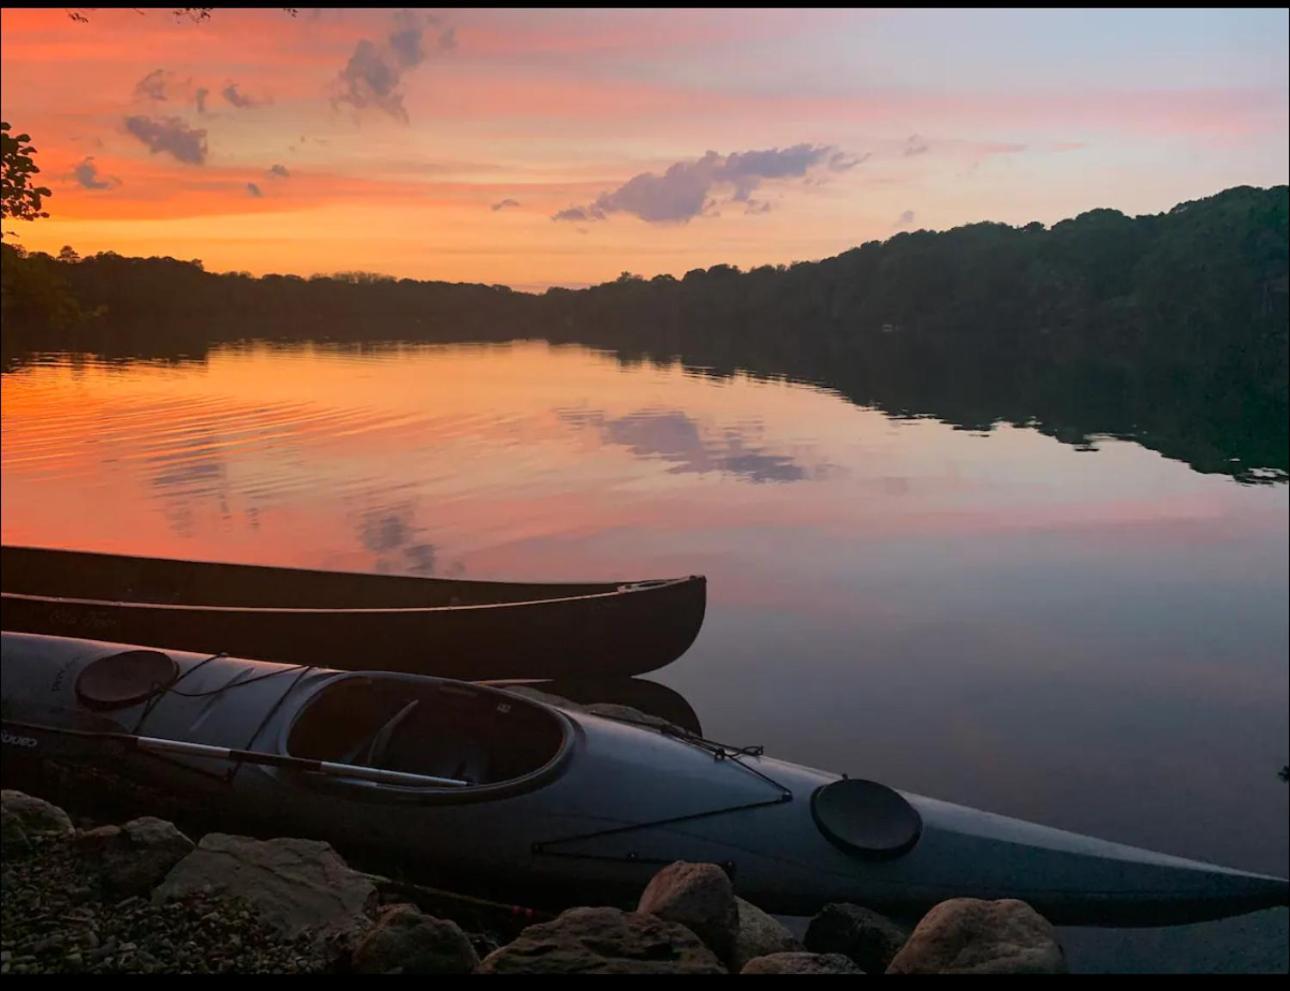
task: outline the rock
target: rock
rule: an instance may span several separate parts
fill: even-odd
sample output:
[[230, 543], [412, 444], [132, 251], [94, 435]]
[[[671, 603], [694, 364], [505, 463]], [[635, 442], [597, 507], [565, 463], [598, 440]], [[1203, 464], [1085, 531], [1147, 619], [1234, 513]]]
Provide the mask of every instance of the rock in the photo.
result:
[[19, 791], [6, 789], [0, 792], [0, 807], [4, 812], [4, 820], [9, 831], [19, 826], [28, 840], [39, 838], [69, 838], [74, 835], [74, 828], [68, 814], [60, 808], [48, 802]]
[[102, 855], [108, 850], [123, 843], [123, 832], [120, 826], [112, 825], [108, 825], [90, 829], [78, 830], [73, 839], [73, 846], [78, 854], [89, 856]]
[[729, 877], [721, 868], [713, 864], [678, 861], [660, 870], [651, 880], [639, 900], [637, 911], [686, 926], [695, 933], [723, 960], [731, 960], [739, 928], [739, 915]]
[[100, 879], [106, 893], [117, 898], [146, 894], [163, 880], [174, 866], [194, 850], [194, 843], [171, 822], [153, 817], [141, 817], [125, 824], [104, 851]]
[[567, 910], [554, 920], [526, 928], [515, 941], [489, 954], [481, 964], [478, 973], [616, 974], [643, 973], [653, 974], [726, 973], [718, 958], [685, 926], [642, 912], [628, 913], [612, 907], [586, 907]]
[[747, 963], [738, 973], [743, 974], [864, 974], [847, 956], [838, 953], [820, 954], [805, 952], [781, 952], [755, 958]]
[[805, 938], [806, 949], [816, 953], [841, 953], [849, 957], [865, 972], [875, 974], [885, 973], [891, 962], [908, 938], [908, 932], [880, 914], [859, 906], [843, 903], [834, 903], [828, 905], [811, 920]]
[[769, 915], [743, 899], [735, 897], [739, 923], [730, 963], [733, 972], [741, 972], [744, 966], [753, 959], [774, 954], [801, 951], [803, 946], [786, 927]]
[[164, 879], [171, 868], [195, 849], [192, 841], [168, 821], [152, 817], [141, 817], [121, 826], [104, 826], [78, 832], [73, 842], [77, 854], [95, 864], [103, 893], [110, 898], [118, 899], [144, 895]]
[[23, 855], [30, 851], [31, 845], [18, 814], [4, 806], [0, 811], [0, 846], [5, 857], [13, 857]]
[[263, 922], [290, 939], [307, 932], [318, 938], [364, 925], [378, 898], [374, 886], [363, 875], [350, 869], [328, 843], [301, 839], [281, 838], [265, 841], [219, 833], [208, 833], [195, 850], [176, 864], [153, 894], [154, 902], [210, 892], [240, 897], [252, 905]]
[[433, 918], [422, 913], [414, 906], [407, 904], [395, 904], [383, 910], [375, 926], [358, 941], [352, 956], [352, 968], [359, 973], [450, 974], [470, 974], [479, 964], [479, 959], [468, 937], [455, 922]]
[[925, 915], [888, 968], [887, 973], [1009, 973], [1042, 974], [1065, 973], [1067, 969], [1063, 952], [1051, 924], [1026, 903], [1013, 899], [993, 901], [959, 898], [940, 903]]

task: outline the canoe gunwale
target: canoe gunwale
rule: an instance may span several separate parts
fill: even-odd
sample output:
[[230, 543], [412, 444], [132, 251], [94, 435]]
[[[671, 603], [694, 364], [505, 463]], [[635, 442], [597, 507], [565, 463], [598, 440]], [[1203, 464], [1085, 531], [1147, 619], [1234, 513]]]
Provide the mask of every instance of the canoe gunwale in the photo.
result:
[[532, 607], [575, 602], [587, 602], [655, 592], [705, 580], [703, 576], [690, 576], [672, 579], [662, 579], [636, 583], [626, 582], [600, 593], [513, 601], [434, 606], [378, 607], [295, 607], [220, 605], [197, 603], [170, 603], [125, 599], [101, 599], [70, 596], [54, 596], [8, 591], [0, 592], [0, 601], [8, 599], [54, 604], [70, 604], [120, 609], [135, 609], [229, 613], [328, 615], [373, 615], [439, 613], [458, 613], [476, 610]]
[[[343, 582], [360, 591], [402, 588], [449, 590], [455, 587], [482, 593], [497, 592], [499, 604], [544, 601], [552, 602], [636, 591], [648, 591], [686, 581], [706, 581], [703, 575], [690, 575], [676, 578], [541, 582], [507, 580], [450, 578], [421, 575], [383, 573], [236, 562], [141, 556], [107, 552], [8, 544], [0, 545], [0, 561], [8, 554], [9, 566], [0, 573], [0, 591], [5, 594], [46, 595], [50, 593], [28, 591], [33, 576], [39, 584], [60, 584], [48, 581], [50, 568], [57, 574], [78, 564], [92, 562], [113, 572], [126, 568], [161, 569], [163, 574], [191, 574], [293, 583], [316, 581]], [[111, 598], [93, 594], [51, 595], [51, 597], [100, 602], [114, 602]], [[505, 598], [521, 589], [530, 592], [531, 598]], [[123, 600], [162, 605], [170, 604], [137, 597]], [[465, 608], [447, 603], [443, 607], [416, 606], [410, 608]], [[188, 603], [204, 605], [200, 598], [189, 598]], [[120, 583], [127, 579], [114, 575], [111, 580]]]

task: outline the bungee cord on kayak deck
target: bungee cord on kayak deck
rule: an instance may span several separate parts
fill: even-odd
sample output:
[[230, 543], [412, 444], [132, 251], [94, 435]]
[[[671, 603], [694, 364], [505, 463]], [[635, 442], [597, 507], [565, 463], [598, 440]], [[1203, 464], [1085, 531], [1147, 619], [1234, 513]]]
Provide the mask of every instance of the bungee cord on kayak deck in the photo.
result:
[[[143, 709], [130, 732], [137, 736], [150, 715], [166, 696], [174, 695], [186, 698], [214, 697], [235, 688], [242, 687], [296, 671], [297, 677], [269, 711], [241, 750], [247, 753], [267, 722], [308, 672], [314, 669], [314, 665], [297, 665], [226, 683], [213, 689], [197, 692], [184, 692], [175, 687], [187, 678], [204, 668], [207, 664], [229, 656], [225, 650], [210, 655], [181, 673], [168, 684], [154, 683]], [[193, 771], [219, 778], [230, 783], [246, 761], [229, 756], [232, 763], [228, 770], [222, 773], [214, 773], [201, 768], [189, 767]], [[152, 751], [145, 751], [152, 757], [162, 760], [167, 759], [160, 754]]]
[[[612, 836], [786, 803], [793, 800], [793, 792], [763, 772], [744, 763], [741, 757], [761, 757], [765, 749], [759, 745], [735, 748], [686, 732], [678, 732], [670, 726], [657, 726], [635, 720], [610, 716], [611, 720], [658, 731], [665, 735], [693, 745], [712, 754], [714, 761], [729, 761], [773, 787], [778, 793], [775, 798], [599, 830], [576, 835], [534, 842], [531, 848], [533, 855], [615, 862], [669, 864], [682, 857], [643, 857], [633, 850], [619, 855], [580, 853], [554, 850], [550, 847]], [[720, 865], [733, 878], [736, 867], [734, 861], [728, 860]]]

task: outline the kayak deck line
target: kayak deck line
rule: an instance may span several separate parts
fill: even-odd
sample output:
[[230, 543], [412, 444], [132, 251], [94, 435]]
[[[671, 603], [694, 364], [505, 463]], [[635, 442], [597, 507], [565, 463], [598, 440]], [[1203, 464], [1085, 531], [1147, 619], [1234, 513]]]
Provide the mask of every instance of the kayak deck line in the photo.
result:
[[[655, 726], [635, 720], [606, 716], [610, 720], [655, 731], [664, 736], [690, 744], [710, 753], [715, 761], [726, 761], [759, 778], [776, 790], [777, 796], [763, 800], [637, 823], [606, 828], [575, 835], [533, 842], [531, 848], [534, 855], [619, 862], [667, 864], [683, 858], [642, 857], [632, 850], [618, 856], [560, 851], [549, 848], [654, 828], [667, 826], [791, 802], [795, 799], [791, 790], [768, 775], [744, 763], [741, 757], [761, 757], [765, 749], [759, 745], [734, 748], [688, 733], [678, 733], [665, 726]], [[721, 865], [732, 878], [735, 871], [734, 861], [726, 861]]]
[[382, 768], [295, 757], [289, 755], [260, 752], [123, 733], [71, 729], [4, 719], [2, 724], [12, 730], [56, 734], [119, 743], [143, 752], [180, 754], [188, 756], [207, 757], [239, 763], [279, 767], [383, 783], [418, 787], [433, 786], [468, 787], [473, 783], [466, 780], [390, 770]]

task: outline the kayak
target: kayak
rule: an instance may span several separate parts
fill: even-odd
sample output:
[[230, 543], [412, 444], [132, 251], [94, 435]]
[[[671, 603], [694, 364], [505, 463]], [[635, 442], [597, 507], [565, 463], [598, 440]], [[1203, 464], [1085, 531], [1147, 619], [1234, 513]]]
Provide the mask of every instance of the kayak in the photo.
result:
[[532, 695], [536, 691], [538, 700], [560, 705], [570, 702], [582, 705], [594, 705], [599, 712], [615, 710], [625, 707], [636, 710], [639, 714], [666, 722], [695, 735], [702, 735], [702, 727], [698, 715], [688, 701], [678, 692], [661, 684], [641, 678], [577, 679], [553, 681], [512, 680], [480, 681], [481, 684]]
[[0, 548], [0, 599], [5, 629], [255, 657], [281, 663], [320, 663], [351, 670], [378, 669], [474, 680], [518, 678], [628, 677], [661, 668], [682, 655], [696, 639], [705, 614], [706, 582], [702, 576], [593, 584], [485, 582], [186, 561], [13, 546]]
[[1287, 904], [1287, 881], [1138, 849], [963, 807], [767, 757], [759, 749], [729, 747], [680, 730], [564, 709], [490, 686], [393, 672], [362, 673], [7, 632], [0, 639], [5, 765], [18, 759], [89, 764], [149, 784], [272, 832], [328, 840], [343, 850], [376, 850], [427, 869], [502, 886], [561, 893], [567, 903], [603, 903], [633, 899], [661, 865], [679, 860], [720, 864], [730, 873], [736, 893], [772, 913], [804, 915], [843, 900], [904, 917], [915, 916], [949, 897], [1022, 898], [1056, 924], [1151, 926], [1216, 918]]

